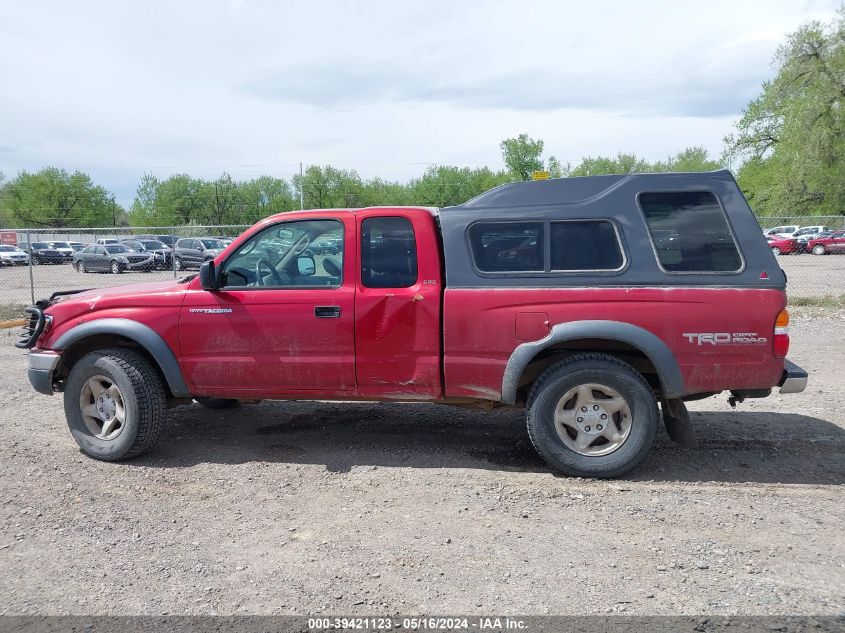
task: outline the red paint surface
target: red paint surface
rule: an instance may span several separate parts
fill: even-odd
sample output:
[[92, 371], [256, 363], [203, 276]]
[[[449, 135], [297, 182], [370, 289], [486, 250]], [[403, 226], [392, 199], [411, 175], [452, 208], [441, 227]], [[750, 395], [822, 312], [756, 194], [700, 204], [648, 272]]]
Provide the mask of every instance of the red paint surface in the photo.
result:
[[[772, 387], [776, 383], [783, 369], [783, 361], [774, 358], [772, 341], [775, 318], [786, 302], [784, 293], [774, 290], [685, 288], [453, 289], [447, 288], [444, 301], [445, 378], [447, 395], [457, 397], [499, 398], [506, 363], [516, 346], [524, 342], [516, 337], [514, 330], [515, 317], [522, 312], [543, 312], [548, 314], [551, 325], [580, 320], [614, 320], [639, 326], [658, 336], [673, 352], [681, 368], [687, 393]], [[753, 333], [767, 338], [767, 344], [703, 345], [689, 342], [683, 333]]]

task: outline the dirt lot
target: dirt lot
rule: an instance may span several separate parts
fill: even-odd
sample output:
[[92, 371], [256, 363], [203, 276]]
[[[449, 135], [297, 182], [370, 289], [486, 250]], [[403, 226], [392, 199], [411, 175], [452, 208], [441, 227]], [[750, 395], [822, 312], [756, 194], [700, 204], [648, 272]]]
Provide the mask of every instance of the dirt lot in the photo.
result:
[[66, 429], [60, 398], [36, 395], [25, 382], [24, 359], [4, 332], [0, 341], [0, 408], [0, 614], [444, 613], [838, 614], [845, 604], [845, 540], [842, 536], [845, 472], [845, 313], [802, 310], [795, 313], [792, 358], [812, 373], [807, 393], [747, 402], [732, 412], [722, 396], [692, 404], [701, 449], [676, 448], [663, 434], [645, 465], [625, 481], [607, 482], [553, 477], [529, 446], [519, 411], [486, 413], [430, 406], [267, 402], [228, 413], [207, 411], [196, 405], [175, 409], [163, 442], [150, 456], [124, 464], [99, 463], [81, 456]]
[[[828, 294], [837, 296], [845, 294], [845, 255], [816, 256], [808, 254], [781, 256], [777, 260], [788, 276], [788, 290], [791, 297], [814, 297]], [[174, 279], [174, 271], [130, 272], [116, 275], [99, 273], [78, 273], [69, 264], [33, 266], [35, 300], [49, 296], [53, 291], [86, 288], [98, 288], [139, 282]], [[0, 303], [19, 304], [31, 304], [29, 267], [2, 267], [0, 271]], [[197, 271], [184, 271], [176, 274], [180, 276]], [[318, 264], [321, 258], [317, 256]]]

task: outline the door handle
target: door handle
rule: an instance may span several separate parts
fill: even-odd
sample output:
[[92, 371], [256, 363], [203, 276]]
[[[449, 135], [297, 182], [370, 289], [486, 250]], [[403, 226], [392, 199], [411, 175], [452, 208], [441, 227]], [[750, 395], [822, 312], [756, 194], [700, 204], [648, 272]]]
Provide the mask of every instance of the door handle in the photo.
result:
[[341, 308], [338, 306], [316, 306], [314, 310], [316, 318], [336, 318], [340, 317], [341, 313]]

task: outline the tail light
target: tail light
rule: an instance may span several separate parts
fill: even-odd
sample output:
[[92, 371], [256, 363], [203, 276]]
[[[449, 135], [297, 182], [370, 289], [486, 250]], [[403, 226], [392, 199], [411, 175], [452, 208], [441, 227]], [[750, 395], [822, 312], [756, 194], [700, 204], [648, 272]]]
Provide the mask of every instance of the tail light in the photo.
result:
[[789, 339], [789, 314], [787, 309], [783, 309], [777, 316], [774, 329], [773, 346], [773, 353], [776, 358], [785, 358], [788, 353], [790, 340]]

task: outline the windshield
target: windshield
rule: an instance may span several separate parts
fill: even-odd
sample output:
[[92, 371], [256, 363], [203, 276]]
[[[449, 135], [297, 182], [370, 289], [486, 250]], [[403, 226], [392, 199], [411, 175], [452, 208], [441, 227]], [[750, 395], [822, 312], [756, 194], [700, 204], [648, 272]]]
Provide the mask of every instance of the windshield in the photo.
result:
[[105, 246], [106, 249], [109, 254], [128, 253], [133, 251], [125, 246], [119, 244], [115, 245], [110, 244]]
[[162, 242], [155, 240], [144, 240], [140, 242], [145, 249], [152, 250], [156, 250], [166, 248], [166, 247]]
[[70, 248], [69, 244], [65, 242], [52, 242], [50, 243], [53, 248]]
[[217, 240], [213, 239], [204, 239], [200, 240], [206, 249], [222, 249], [223, 245]]
[[11, 246], [3, 245], [1, 246], [0, 247], [0, 252], [14, 252], [18, 250], [17, 248]]
[[41, 249], [45, 249], [49, 248], [48, 244], [43, 242], [36, 242], [32, 244], [32, 248]]

